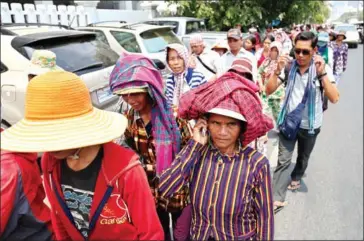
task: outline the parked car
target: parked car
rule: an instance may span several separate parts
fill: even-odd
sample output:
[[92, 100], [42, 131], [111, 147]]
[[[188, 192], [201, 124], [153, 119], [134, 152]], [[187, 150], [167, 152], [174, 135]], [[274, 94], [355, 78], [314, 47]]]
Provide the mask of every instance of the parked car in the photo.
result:
[[[157, 26], [140, 23], [128, 24], [115, 21], [107, 24], [103, 22], [102, 24], [96, 23], [84, 27], [80, 27], [76, 30], [84, 31], [88, 31], [96, 33], [99, 40], [110, 46], [110, 48], [119, 54], [125, 52], [140, 53], [152, 59], [158, 66], [165, 65], [165, 48], [168, 44], [175, 43], [183, 44], [174, 33], [169, 26]], [[162, 70], [162, 74], [165, 78], [168, 74], [167, 68]]]
[[173, 30], [176, 35], [180, 37], [195, 32], [201, 32], [206, 31], [206, 28], [205, 21], [202, 19], [187, 17], [161, 17], [157, 18], [152, 19], [154, 20], [144, 21], [143, 23], [155, 25], [166, 26], [173, 26]]
[[357, 48], [359, 43], [361, 42], [359, 34], [356, 28], [353, 24], [338, 24], [340, 25], [336, 25], [334, 30], [338, 32], [341, 31], [345, 31], [346, 33], [346, 39], [343, 41], [348, 44], [349, 47]]
[[[33, 51], [39, 49], [46, 49], [55, 53], [57, 57], [57, 65], [67, 71], [73, 72], [81, 77], [89, 89], [93, 105], [101, 109], [108, 110], [114, 110], [119, 98], [111, 94], [109, 90], [109, 76], [119, 56], [108, 46], [97, 39], [95, 33], [70, 30], [66, 28], [61, 28], [54, 26], [29, 27], [28, 31], [32, 33], [27, 33], [26, 28], [19, 26], [1, 26], [1, 124], [1, 128], [5, 129], [19, 121], [24, 115], [24, 111], [25, 93], [28, 82], [28, 76], [27, 71]], [[66, 99], [68, 93], [64, 93]]]

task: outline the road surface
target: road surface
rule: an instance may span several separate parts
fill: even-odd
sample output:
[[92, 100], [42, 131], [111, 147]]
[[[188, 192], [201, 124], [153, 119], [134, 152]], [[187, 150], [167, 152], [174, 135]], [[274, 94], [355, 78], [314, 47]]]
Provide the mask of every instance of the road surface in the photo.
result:
[[[338, 87], [340, 94], [340, 101], [335, 105], [330, 105], [324, 116], [323, 126], [317, 140], [316, 145], [310, 158], [308, 168], [299, 192], [294, 193], [287, 191], [287, 197], [288, 205], [275, 216], [275, 240], [363, 240], [363, 45], [359, 45], [358, 49], [349, 49], [348, 67]], [[277, 163], [277, 148], [275, 135], [270, 132], [271, 142], [268, 154], [273, 171]], [[292, 162], [296, 160], [296, 149]], [[293, 169], [294, 164], [290, 167]]]

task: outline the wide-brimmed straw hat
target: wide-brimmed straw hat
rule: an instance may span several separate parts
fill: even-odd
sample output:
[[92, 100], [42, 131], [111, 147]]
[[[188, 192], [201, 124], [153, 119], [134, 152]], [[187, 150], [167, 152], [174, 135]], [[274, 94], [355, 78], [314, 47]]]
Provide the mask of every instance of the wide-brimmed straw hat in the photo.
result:
[[49, 72], [56, 71], [62, 71], [63, 69], [57, 66], [56, 63], [56, 56], [52, 51], [46, 50], [35, 50], [32, 55], [29, 66], [28, 65], [27, 73], [33, 75], [37, 75], [35, 76]]
[[127, 118], [118, 113], [100, 110], [92, 106], [90, 94], [88, 89], [83, 81], [76, 75], [72, 73], [63, 71], [58, 72], [49, 72], [34, 78], [29, 83], [27, 87], [25, 106], [25, 117], [14, 125], [1, 133], [1, 149], [18, 152], [46, 152], [73, 149], [100, 144], [106, 143], [120, 137], [124, 132], [127, 126]]

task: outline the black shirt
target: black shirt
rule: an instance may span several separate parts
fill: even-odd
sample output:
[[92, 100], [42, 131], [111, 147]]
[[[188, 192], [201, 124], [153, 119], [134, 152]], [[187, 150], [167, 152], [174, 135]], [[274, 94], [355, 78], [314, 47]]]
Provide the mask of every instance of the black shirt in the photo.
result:
[[96, 183], [99, 171], [100, 170], [103, 157], [103, 148], [101, 147], [96, 157], [86, 168], [79, 171], [75, 171], [68, 167], [66, 160], [61, 162], [61, 184], [66, 203], [73, 217], [75, 223], [77, 227], [83, 235], [84, 237], [88, 237], [89, 223], [89, 217]]

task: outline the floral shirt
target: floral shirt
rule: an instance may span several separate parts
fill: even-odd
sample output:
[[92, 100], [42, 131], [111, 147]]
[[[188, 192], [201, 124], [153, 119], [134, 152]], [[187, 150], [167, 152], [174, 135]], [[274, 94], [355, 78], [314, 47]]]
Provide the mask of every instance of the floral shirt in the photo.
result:
[[347, 65], [348, 49], [348, 45], [345, 43], [341, 43], [343, 44], [339, 45], [334, 41], [332, 42], [330, 42], [330, 47], [333, 49], [334, 53], [334, 68], [333, 70], [335, 75], [345, 72]]

